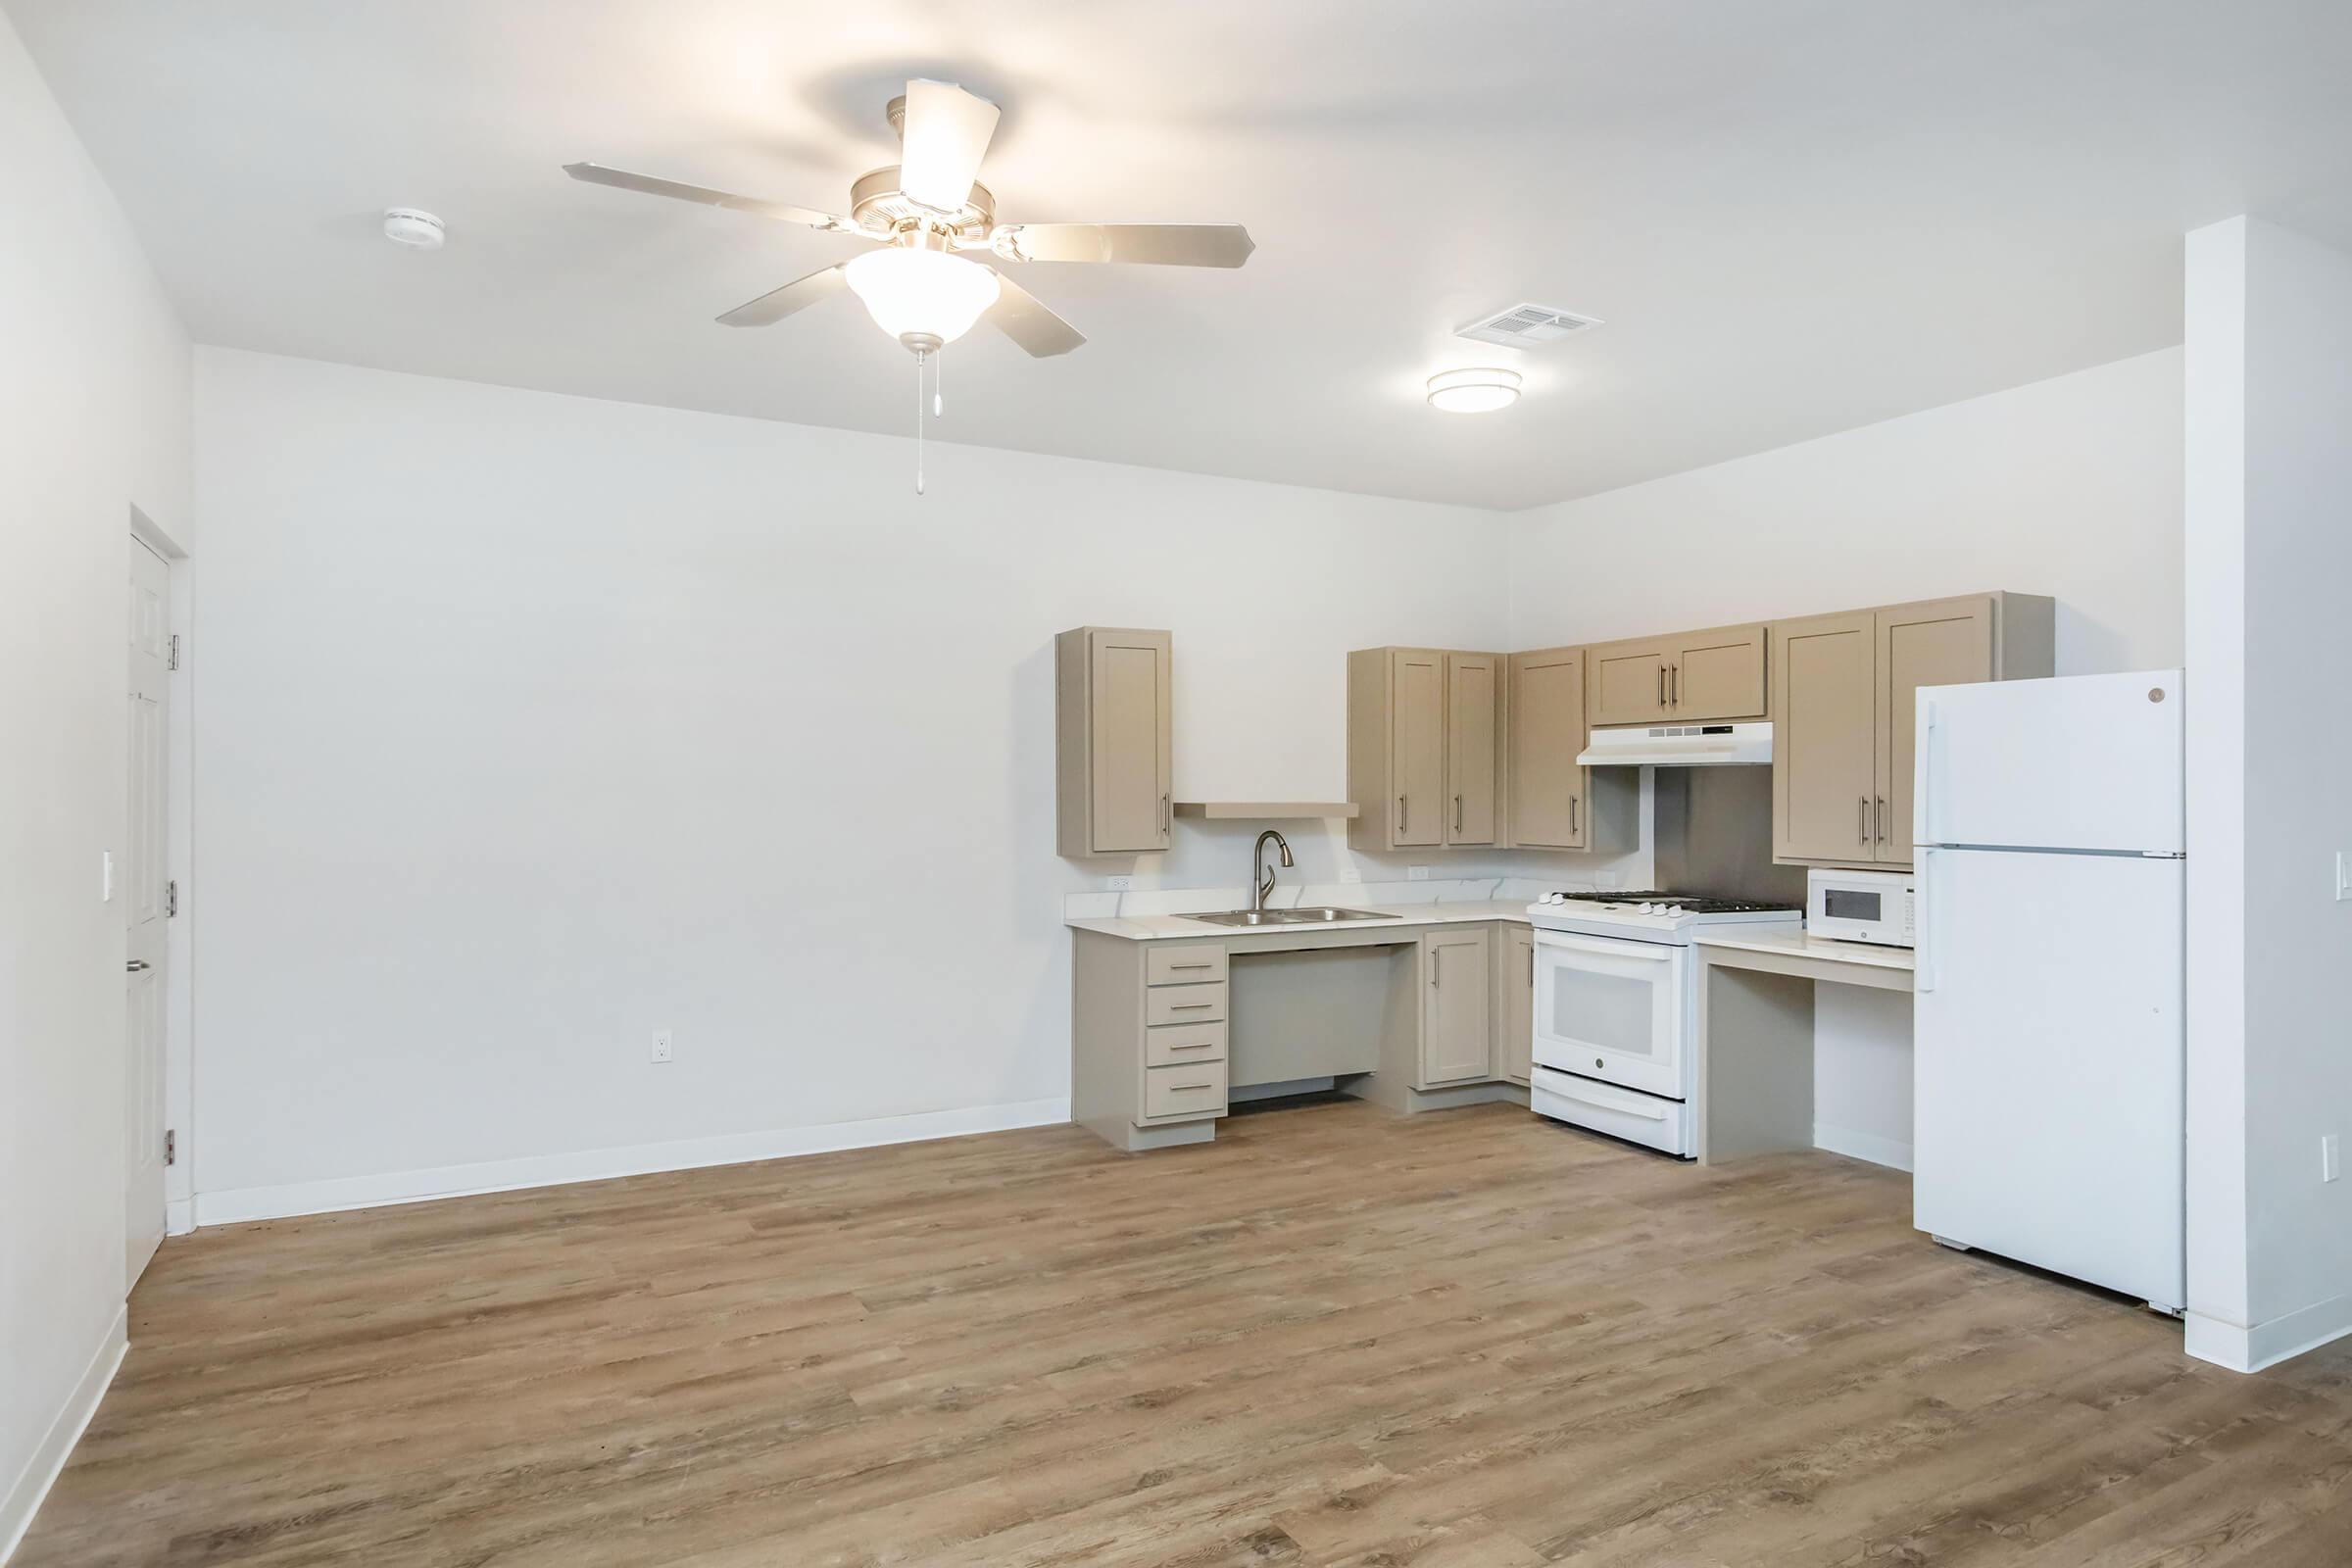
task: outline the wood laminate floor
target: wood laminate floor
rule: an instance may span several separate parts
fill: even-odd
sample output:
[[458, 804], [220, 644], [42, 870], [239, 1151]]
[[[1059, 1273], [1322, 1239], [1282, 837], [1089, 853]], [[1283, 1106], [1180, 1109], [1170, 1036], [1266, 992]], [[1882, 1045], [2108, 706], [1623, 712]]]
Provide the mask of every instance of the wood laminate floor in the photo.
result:
[[1549, 1562], [1683, 1568], [1898, 1564], [2342, 1568], [2352, 1561], [2352, 1349], [2328, 1350], [2250, 1379], [2186, 1360], [2178, 1327], [2115, 1299], [1935, 1246], [1910, 1229], [1905, 1176], [1820, 1153], [1706, 1170], [1671, 1163], [1492, 1105], [1401, 1120], [1348, 1102], [1234, 1118], [1215, 1145], [1123, 1157], [1077, 1129], [1048, 1129], [201, 1232], [168, 1244], [133, 1298], [129, 1359], [21, 1551], [22, 1568], [129, 1564], [766, 1568], [828, 1564], [1283, 1564], [1506, 1568]]

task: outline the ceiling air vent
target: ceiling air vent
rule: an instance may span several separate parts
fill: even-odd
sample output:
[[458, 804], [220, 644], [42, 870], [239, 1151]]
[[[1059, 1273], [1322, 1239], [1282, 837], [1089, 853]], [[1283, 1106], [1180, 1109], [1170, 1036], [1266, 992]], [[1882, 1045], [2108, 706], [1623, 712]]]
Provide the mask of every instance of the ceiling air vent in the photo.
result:
[[1456, 335], [1465, 339], [1525, 348], [1541, 347], [1601, 324], [1598, 319], [1541, 305], [1522, 304], [1460, 328]]

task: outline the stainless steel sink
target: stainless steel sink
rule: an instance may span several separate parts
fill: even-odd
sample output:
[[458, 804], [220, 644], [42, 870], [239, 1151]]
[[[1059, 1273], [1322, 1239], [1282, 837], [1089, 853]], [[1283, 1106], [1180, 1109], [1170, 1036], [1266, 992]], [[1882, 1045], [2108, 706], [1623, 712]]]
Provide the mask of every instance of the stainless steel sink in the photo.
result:
[[1397, 919], [1396, 914], [1325, 906], [1226, 911], [1186, 916], [1207, 923], [1236, 927], [1254, 927], [1310, 924], [1345, 921]]

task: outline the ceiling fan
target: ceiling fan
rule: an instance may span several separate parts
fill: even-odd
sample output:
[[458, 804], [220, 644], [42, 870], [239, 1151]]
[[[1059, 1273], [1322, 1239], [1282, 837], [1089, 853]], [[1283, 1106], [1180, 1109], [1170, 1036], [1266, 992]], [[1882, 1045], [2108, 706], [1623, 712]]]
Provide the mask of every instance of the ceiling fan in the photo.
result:
[[873, 241], [883, 247], [795, 280], [721, 315], [716, 320], [734, 326], [769, 325], [849, 288], [882, 329], [922, 360], [962, 335], [983, 316], [1033, 357], [1062, 355], [1086, 342], [1083, 335], [995, 266], [966, 259], [967, 251], [1004, 262], [1139, 263], [1238, 269], [1254, 249], [1247, 230], [1240, 224], [997, 223], [994, 197], [975, 178], [1001, 114], [998, 106], [952, 83], [916, 78], [886, 110], [902, 143], [902, 164], [870, 172], [851, 186], [849, 218], [583, 163], [564, 166], [575, 179], [753, 214]]

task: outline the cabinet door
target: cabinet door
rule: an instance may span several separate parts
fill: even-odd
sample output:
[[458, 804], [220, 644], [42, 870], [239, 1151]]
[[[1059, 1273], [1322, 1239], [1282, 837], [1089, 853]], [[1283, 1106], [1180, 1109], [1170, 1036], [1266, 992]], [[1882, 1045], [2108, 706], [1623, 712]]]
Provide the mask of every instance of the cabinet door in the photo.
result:
[[1494, 989], [1492, 927], [1478, 926], [1436, 932], [1422, 938], [1425, 1005], [1421, 1046], [1421, 1087], [1491, 1078]]
[[1668, 675], [1668, 712], [1675, 721], [1719, 720], [1760, 718], [1766, 713], [1766, 632], [1761, 624], [1688, 634], [1677, 639]]
[[1171, 780], [1170, 640], [1167, 633], [1101, 630], [1090, 633], [1090, 784], [1092, 847], [1096, 853], [1153, 852], [1169, 848]]
[[1499, 1033], [1494, 1057], [1495, 1074], [1517, 1084], [1529, 1085], [1532, 1073], [1534, 959], [1535, 955], [1533, 931], [1525, 926], [1511, 925], [1500, 927], [1500, 957], [1498, 966]]
[[1580, 650], [1560, 649], [1513, 655], [1510, 659], [1507, 801], [1511, 844], [1522, 847], [1583, 849], [1588, 843], [1584, 813], [1588, 772], [1574, 761], [1586, 743], [1584, 662]]
[[1879, 749], [1875, 716], [1878, 699], [1874, 678], [1877, 633], [1874, 613], [1867, 612], [1778, 623], [1773, 629], [1775, 679], [1780, 696], [1773, 769], [1776, 858], [1851, 862], [1874, 860]]
[[1667, 712], [1666, 690], [1669, 648], [1655, 641], [1639, 644], [1619, 644], [1592, 648], [1588, 653], [1591, 674], [1590, 722], [1594, 725], [1640, 723], [1662, 719]]
[[1441, 846], [1445, 840], [1450, 803], [1446, 799], [1446, 688], [1444, 655], [1431, 651], [1396, 649], [1392, 655], [1390, 736], [1392, 751], [1390, 773], [1396, 798], [1378, 807], [1394, 813], [1394, 845], [1400, 847]]
[[1972, 597], [1888, 608], [1877, 612], [1877, 681], [1878, 746], [1875, 858], [1886, 863], [1911, 865], [1912, 799], [1916, 742], [1916, 691], [1920, 686], [1984, 682], [1993, 679], [1994, 608], [1990, 596]]
[[1500, 689], [1499, 659], [1491, 655], [1449, 654], [1446, 655], [1446, 842], [1454, 845], [1492, 845], [1496, 837], [1496, 735]]

